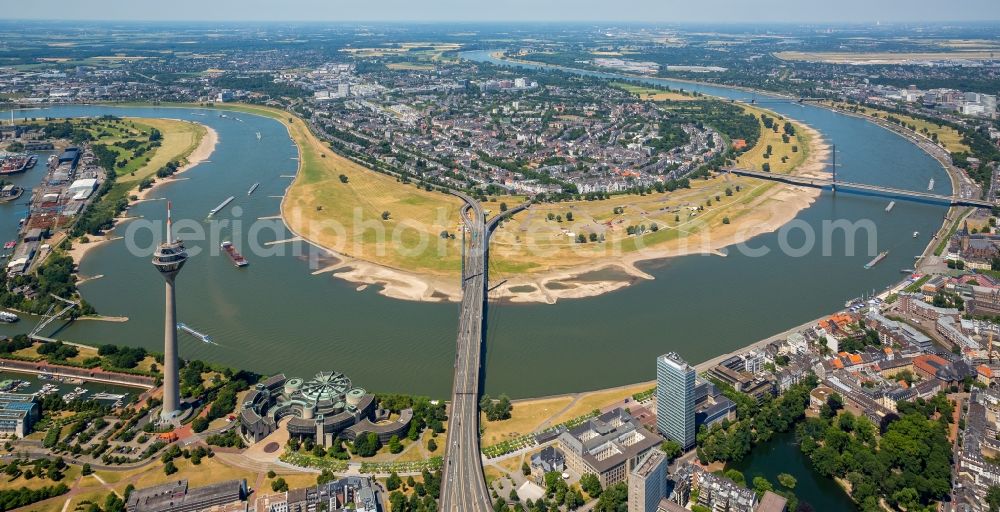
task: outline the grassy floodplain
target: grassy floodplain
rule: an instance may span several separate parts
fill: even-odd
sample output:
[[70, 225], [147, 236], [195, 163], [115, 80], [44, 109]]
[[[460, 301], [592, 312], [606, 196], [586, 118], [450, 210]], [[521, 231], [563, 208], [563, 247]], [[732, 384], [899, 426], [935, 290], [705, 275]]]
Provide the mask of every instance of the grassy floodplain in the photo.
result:
[[855, 112], [860, 115], [884, 120], [891, 116], [904, 121], [908, 127], [915, 127], [915, 132], [928, 135], [936, 133], [938, 141], [951, 153], [967, 153], [972, 150], [963, 141], [963, 136], [955, 128], [945, 125], [941, 125], [922, 119], [869, 107], [859, 107], [839, 102], [827, 102], [826, 104], [845, 111]]
[[[531, 294], [542, 280], [573, 281], [573, 277], [601, 267], [619, 266], [635, 276], [634, 260], [710, 251], [765, 230], [776, 229], [812, 201], [811, 191], [726, 174], [691, 181], [691, 187], [672, 192], [613, 196], [609, 199], [538, 204], [503, 224], [493, 236], [491, 266], [501, 279], [510, 279], [506, 289], [518, 288], [529, 293], [521, 300], [553, 300]], [[429, 192], [370, 169], [332, 151], [328, 145], [315, 136], [303, 120], [283, 110], [253, 105], [227, 104], [215, 108], [268, 116], [282, 123], [299, 149], [299, 172], [284, 198], [283, 215], [292, 230], [309, 240], [343, 255], [356, 272], [337, 274], [357, 282], [407, 282], [408, 290], [401, 298], [426, 299], [433, 290], [455, 298], [460, 292], [454, 280], [460, 269], [460, 200], [445, 193]], [[770, 163], [772, 172], [796, 172], [812, 159], [815, 133], [793, 121], [797, 134], [784, 144], [780, 132], [765, 129], [762, 120], [760, 143], [744, 153], [739, 164], [758, 169], [764, 160]], [[484, 206], [491, 215], [500, 212], [502, 202], [511, 207], [522, 201], [524, 197], [492, 197]], [[616, 276], [614, 286], [602, 288], [602, 292], [628, 284]], [[418, 249], [422, 237], [428, 244], [420, 250], [396, 250], [400, 246]], [[747, 105], [745, 110], [758, 116], [766, 111]], [[379, 243], [377, 232], [385, 232], [389, 242]], [[685, 103], [671, 100], [662, 102], [667, 108]], [[779, 127], [787, 120], [770, 112]], [[457, 235], [454, 240], [441, 238], [441, 232]], [[763, 157], [767, 145], [773, 146], [769, 159]], [[589, 239], [587, 243], [577, 243], [580, 233]], [[388, 275], [380, 268], [404, 273]], [[570, 283], [567, 288], [577, 288], [580, 283]], [[572, 290], [559, 296], [574, 296]], [[395, 231], [398, 242], [390, 241]]]
[[[267, 116], [282, 122], [299, 148], [299, 172], [284, 201], [283, 210], [286, 221], [294, 231], [311, 240], [342, 255], [409, 272], [452, 275], [460, 272], [460, 236], [447, 240], [441, 239], [440, 232], [456, 233], [459, 222], [460, 199], [440, 192], [430, 192], [398, 182], [394, 177], [374, 171], [336, 153], [314, 135], [303, 120], [284, 111], [263, 107], [241, 105], [224, 108]], [[418, 248], [422, 237], [430, 242], [424, 250], [400, 251], [387, 239], [383, 245], [378, 238], [378, 231], [385, 231], [387, 238], [396, 232], [403, 247]], [[332, 220], [343, 230], [330, 228], [327, 223]], [[382, 219], [383, 212], [389, 212], [388, 218]], [[341, 180], [340, 175], [346, 176], [346, 184]]]
[[[807, 192], [798, 193], [776, 183], [728, 175], [692, 180], [690, 189], [642, 195], [618, 195], [602, 201], [574, 201], [536, 205], [503, 225], [493, 237], [492, 252], [496, 271], [507, 274], [542, 274], [604, 264], [621, 263], [621, 257], [640, 258], [638, 253], [660, 253], [666, 256], [691, 252], [709, 252], [723, 245], [739, 232], [769, 223], [782, 224], [783, 211], [795, 211], [804, 205], [792, 199], [789, 195], [807, 196]], [[766, 114], [775, 119], [780, 131], [776, 133], [761, 124], [761, 136], [758, 143], [740, 156], [737, 166], [760, 170], [766, 162], [774, 173], [795, 173], [813, 156], [814, 134], [795, 121], [796, 134], [787, 143], [782, 140], [780, 127], [786, 120], [756, 107], [744, 106], [745, 111], [757, 115]], [[591, 243], [590, 236], [593, 232], [603, 242]], [[577, 243], [580, 233], [589, 239], [587, 243]], [[629, 233], [629, 227], [639, 227], [641, 234]], [[769, 144], [773, 150], [768, 158], [763, 157]], [[706, 246], [702, 245], [708, 234], [712, 235]], [[488, 204], [494, 212], [498, 205]]]

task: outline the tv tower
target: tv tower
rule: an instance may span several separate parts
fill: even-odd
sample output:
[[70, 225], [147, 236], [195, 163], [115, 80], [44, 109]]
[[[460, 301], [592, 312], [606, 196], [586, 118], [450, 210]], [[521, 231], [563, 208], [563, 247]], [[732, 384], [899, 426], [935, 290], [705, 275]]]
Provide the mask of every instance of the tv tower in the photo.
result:
[[175, 277], [184, 265], [188, 257], [183, 244], [180, 240], [173, 240], [171, 230], [171, 202], [167, 202], [166, 241], [159, 245], [153, 256], [152, 263], [165, 279], [165, 322], [164, 327], [163, 402], [160, 416], [162, 420], [169, 421], [179, 416], [181, 412], [179, 398], [179, 377], [178, 370], [176, 305], [174, 283]]

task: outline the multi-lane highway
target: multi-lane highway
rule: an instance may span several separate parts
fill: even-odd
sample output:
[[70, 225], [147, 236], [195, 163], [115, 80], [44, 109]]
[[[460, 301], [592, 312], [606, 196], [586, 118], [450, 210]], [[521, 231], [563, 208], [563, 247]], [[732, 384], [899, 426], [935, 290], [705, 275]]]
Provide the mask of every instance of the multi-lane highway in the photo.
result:
[[492, 508], [481, 464], [479, 437], [479, 413], [478, 409], [482, 334], [486, 284], [486, 248], [488, 234], [483, 211], [478, 202], [465, 194], [457, 193], [466, 202], [462, 217], [467, 233], [467, 247], [464, 254], [463, 293], [457, 339], [453, 392], [449, 416], [449, 432], [445, 457], [440, 510], [449, 511], [489, 512]]
[[441, 511], [488, 512], [492, 510], [489, 493], [484, 477], [480, 452], [479, 424], [480, 361], [482, 353], [483, 333], [488, 284], [488, 246], [490, 234], [501, 218], [527, 207], [526, 203], [496, 217], [487, 223], [481, 205], [470, 196], [455, 192], [466, 203], [462, 210], [462, 217], [467, 233], [467, 244], [463, 258], [463, 294], [457, 338], [453, 391], [449, 416], [449, 428], [441, 495]]

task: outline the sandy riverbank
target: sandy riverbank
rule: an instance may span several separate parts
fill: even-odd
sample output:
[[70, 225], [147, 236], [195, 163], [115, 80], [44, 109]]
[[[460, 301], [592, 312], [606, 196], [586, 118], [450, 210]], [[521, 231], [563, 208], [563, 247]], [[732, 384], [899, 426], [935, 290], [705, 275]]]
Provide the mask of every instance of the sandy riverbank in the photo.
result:
[[[689, 236], [625, 254], [611, 254], [593, 259], [582, 265], [540, 272], [509, 276], [504, 284], [492, 293], [493, 297], [523, 303], [542, 303], [553, 304], [560, 299], [587, 298], [614, 291], [654, 277], [637, 267], [642, 262], [695, 254], [711, 254], [724, 256], [723, 248], [749, 240], [760, 234], [776, 231], [796, 217], [800, 211], [810, 206], [820, 194], [819, 189], [774, 183], [762, 183], [766, 190], [743, 207], [746, 211], [727, 225], [714, 226], [706, 235]], [[380, 294], [396, 299], [433, 302], [461, 300], [460, 284], [454, 276], [422, 275], [346, 256], [312, 244], [326, 251], [336, 262], [315, 273], [332, 273], [335, 277], [359, 285], [359, 290], [373, 284], [380, 287]], [[810, 134], [811, 142], [807, 159], [795, 169], [794, 174], [799, 175], [825, 177], [829, 147], [815, 129], [796, 121], [800, 128]], [[615, 274], [612, 278], [594, 279], [595, 273]]]
[[[640, 280], [654, 278], [637, 267], [639, 263], [674, 257], [699, 254], [725, 255], [724, 248], [744, 242], [758, 235], [776, 231], [796, 217], [798, 213], [811, 205], [821, 193], [817, 188], [771, 184], [769, 189], [747, 206], [748, 213], [737, 218], [731, 224], [713, 227], [707, 236], [692, 236], [620, 256], [610, 256], [582, 266], [535, 275], [516, 276], [499, 289], [500, 295], [514, 302], [542, 302], [551, 304], [561, 299], [592, 297], [623, 288]], [[795, 175], [826, 177], [826, 162], [830, 149], [816, 130], [801, 123], [797, 124], [811, 135], [812, 142], [808, 158], [794, 171]], [[624, 275], [620, 279], [587, 280], [580, 277], [607, 270], [616, 270]]]
[[[140, 191], [138, 183], [125, 195], [129, 198], [129, 207], [140, 201], [149, 200], [152, 193], [160, 186], [171, 181], [181, 174], [208, 160], [215, 149], [218, 142], [218, 134], [213, 128], [200, 123], [196, 123], [207, 130], [193, 151], [185, 157], [180, 157], [186, 162], [170, 178], [158, 179], [147, 189]], [[109, 242], [122, 239], [123, 237], [113, 235], [113, 231], [120, 223], [135, 218], [128, 216], [128, 210], [120, 217], [116, 219], [114, 227], [106, 231], [103, 236], [88, 235], [89, 242], [85, 243], [77, 239], [72, 242], [72, 248], [67, 252], [78, 266], [92, 249]]]
[[164, 184], [169, 182], [178, 176], [202, 163], [207, 161], [214, 151], [218, 142], [218, 132], [209, 126], [200, 123], [196, 123], [206, 129], [206, 132], [195, 149], [190, 154], [182, 158], [186, 161], [171, 177], [162, 179], [157, 179], [152, 186], [142, 191], [138, 191], [138, 184], [128, 193], [129, 197], [136, 196], [137, 200], [130, 200], [130, 206], [136, 202], [149, 199], [149, 196], [159, 187]]

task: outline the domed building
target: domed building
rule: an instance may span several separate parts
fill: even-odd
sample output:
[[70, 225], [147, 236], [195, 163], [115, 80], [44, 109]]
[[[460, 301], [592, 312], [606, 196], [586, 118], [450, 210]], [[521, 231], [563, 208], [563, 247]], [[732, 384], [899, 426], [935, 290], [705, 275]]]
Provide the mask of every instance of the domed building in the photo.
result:
[[259, 442], [276, 430], [283, 419], [290, 416], [286, 427], [290, 436], [301, 439], [312, 438], [317, 445], [330, 446], [338, 437], [352, 442], [358, 435], [371, 432], [377, 434], [381, 442], [386, 443], [394, 435], [403, 436], [407, 433], [412, 416], [412, 410], [403, 410], [396, 421], [388, 421], [389, 412], [377, 408], [376, 397], [361, 388], [355, 387], [347, 376], [338, 372], [320, 372], [308, 381], [298, 378], [287, 378], [282, 374], [276, 375], [259, 384], [246, 396], [239, 415], [241, 436], [250, 444]]

